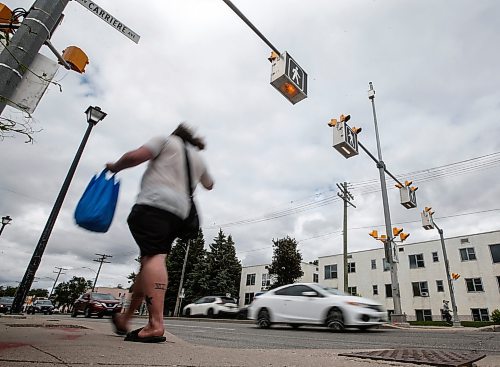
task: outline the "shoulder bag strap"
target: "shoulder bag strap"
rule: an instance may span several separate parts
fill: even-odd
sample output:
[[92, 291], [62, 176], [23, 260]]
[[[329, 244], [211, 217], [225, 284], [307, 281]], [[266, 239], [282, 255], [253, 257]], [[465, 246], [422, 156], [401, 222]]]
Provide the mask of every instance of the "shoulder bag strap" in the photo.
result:
[[193, 199], [193, 194], [192, 181], [190, 169], [190, 161], [188, 156], [188, 152], [185, 141], [184, 143], [184, 147], [186, 166], [187, 170], [188, 184], [188, 191], [191, 199]]

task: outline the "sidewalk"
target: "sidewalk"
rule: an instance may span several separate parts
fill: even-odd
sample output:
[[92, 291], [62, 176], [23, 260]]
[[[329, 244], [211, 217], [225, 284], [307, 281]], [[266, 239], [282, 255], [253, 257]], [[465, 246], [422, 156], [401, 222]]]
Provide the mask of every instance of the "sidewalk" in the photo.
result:
[[[21, 318], [13, 316], [0, 317], [0, 367], [41, 366], [116, 366], [197, 366], [201, 367], [252, 366], [298, 366], [330, 367], [399, 366], [415, 367], [414, 364], [373, 361], [338, 356], [339, 353], [351, 351], [333, 350], [279, 350], [231, 349], [192, 345], [166, 332], [167, 342], [160, 344], [148, 344], [124, 342], [122, 337], [112, 334], [110, 324], [90, 322], [80, 319], [58, 319], [56, 314], [51, 321], [31, 316]], [[500, 358], [491, 356], [477, 362], [477, 366], [484, 367], [500, 366]]]

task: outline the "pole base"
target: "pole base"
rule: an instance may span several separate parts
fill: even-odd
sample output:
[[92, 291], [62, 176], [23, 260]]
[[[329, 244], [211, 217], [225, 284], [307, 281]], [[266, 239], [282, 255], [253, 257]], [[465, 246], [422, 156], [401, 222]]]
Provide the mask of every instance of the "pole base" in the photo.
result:
[[453, 321], [453, 323], [452, 327], [457, 328], [461, 328], [464, 326], [462, 326], [460, 321]]
[[409, 326], [409, 323], [408, 323], [406, 314], [391, 314], [390, 319], [392, 324], [394, 325], [405, 326]]

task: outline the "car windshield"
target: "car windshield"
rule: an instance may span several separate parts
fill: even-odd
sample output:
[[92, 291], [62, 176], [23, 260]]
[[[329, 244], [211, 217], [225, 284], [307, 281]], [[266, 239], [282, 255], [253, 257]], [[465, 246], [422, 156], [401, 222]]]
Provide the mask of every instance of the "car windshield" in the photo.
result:
[[221, 301], [224, 303], [236, 303], [234, 299], [229, 297], [221, 297]]
[[14, 297], [0, 297], [0, 303], [5, 304], [9, 304], [13, 303]]
[[52, 302], [49, 300], [41, 300], [36, 302], [39, 304], [42, 305], [52, 305]]
[[99, 293], [93, 293], [92, 296], [93, 299], [104, 300], [116, 300], [113, 295], [109, 294]]
[[334, 295], [345, 296], [347, 296], [350, 295], [336, 288], [324, 286], [317, 284], [315, 285], [319, 287], [323, 290]]

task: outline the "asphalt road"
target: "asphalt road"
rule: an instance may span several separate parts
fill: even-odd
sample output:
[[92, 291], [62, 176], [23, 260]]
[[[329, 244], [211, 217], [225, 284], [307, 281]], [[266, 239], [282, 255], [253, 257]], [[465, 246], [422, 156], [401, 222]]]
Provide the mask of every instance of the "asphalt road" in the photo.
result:
[[[167, 331], [190, 343], [224, 348], [269, 349], [331, 349], [336, 350], [407, 348], [424, 348], [463, 351], [481, 351], [489, 355], [500, 355], [500, 333], [488, 332], [483, 332], [473, 329], [466, 329], [454, 330], [450, 328], [444, 329], [404, 329], [382, 328], [361, 332], [356, 330], [339, 333], [334, 333], [325, 328], [309, 327], [302, 327], [296, 330], [286, 326], [274, 326], [269, 329], [259, 329], [252, 323], [235, 320], [217, 320], [166, 318], [164, 323]], [[144, 324], [146, 319], [136, 318], [131, 326], [138, 328]], [[98, 318], [85, 319], [86, 322], [99, 322], [110, 323], [109, 318], [97, 319]], [[68, 318], [68, 322], [72, 319], [67, 315], [57, 315], [47, 316], [39, 315], [43, 317], [57, 319]]]

